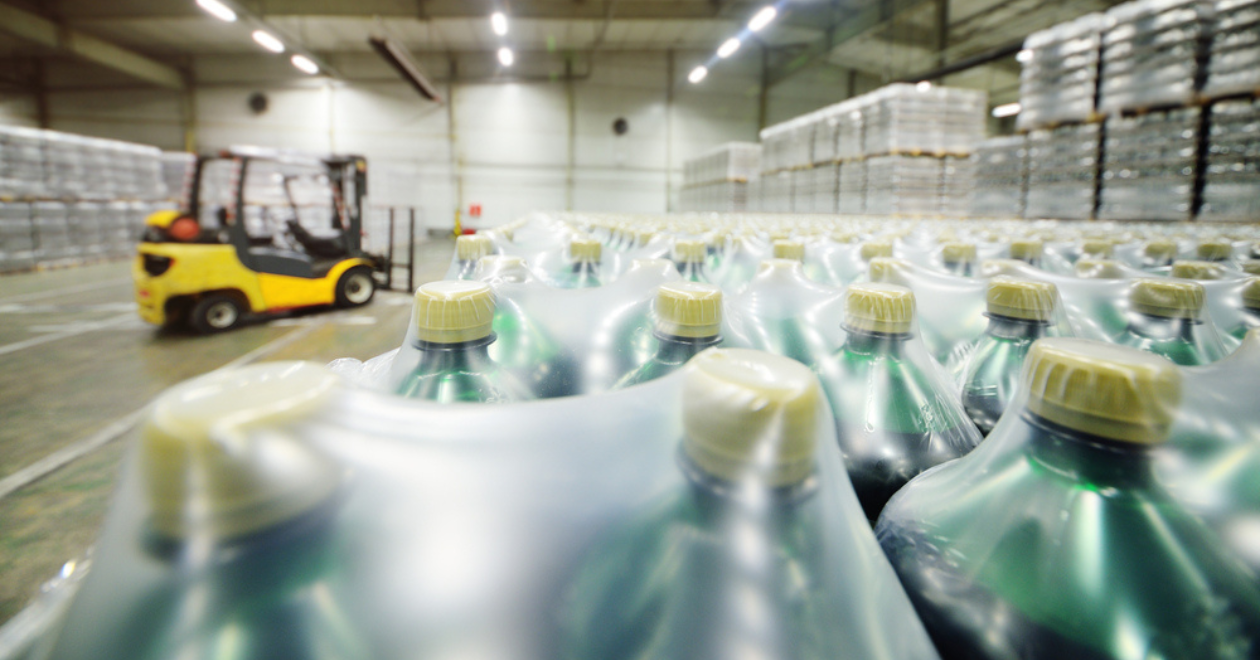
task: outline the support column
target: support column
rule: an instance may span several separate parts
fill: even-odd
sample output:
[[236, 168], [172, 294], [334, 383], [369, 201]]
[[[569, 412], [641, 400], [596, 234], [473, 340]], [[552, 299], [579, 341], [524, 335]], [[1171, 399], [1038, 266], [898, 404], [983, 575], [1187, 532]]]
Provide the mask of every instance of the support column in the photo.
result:
[[449, 165], [451, 173], [451, 180], [454, 196], [453, 223], [453, 233], [457, 235], [462, 232], [461, 216], [463, 205], [463, 194], [461, 164], [458, 154], [458, 138], [455, 106], [457, 101], [456, 95], [457, 61], [455, 56], [452, 52], [448, 57], [448, 70], [446, 104], [448, 125], [449, 147]]
[[179, 99], [184, 148], [186, 152], [196, 153], [199, 147], [197, 125], [198, 125], [197, 106], [194, 77], [192, 73], [192, 67], [190, 62], [186, 75], [184, 87], [179, 93]]

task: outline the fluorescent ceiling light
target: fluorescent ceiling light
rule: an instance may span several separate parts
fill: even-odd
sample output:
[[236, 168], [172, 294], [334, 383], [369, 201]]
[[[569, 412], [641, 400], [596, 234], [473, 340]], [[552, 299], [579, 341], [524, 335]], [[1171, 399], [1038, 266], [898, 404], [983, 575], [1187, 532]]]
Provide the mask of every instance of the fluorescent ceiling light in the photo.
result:
[[698, 66], [689, 73], [688, 80], [693, 84], [701, 82], [707, 75], [708, 71], [707, 67], [703, 66]]
[[496, 54], [501, 65], [505, 67], [509, 67], [513, 65], [514, 61], [514, 55], [511, 49], [507, 47], [501, 47]]
[[219, 19], [228, 22], [235, 22], [237, 18], [236, 12], [218, 0], [196, 0], [197, 4], [204, 10]]
[[263, 30], [255, 30], [252, 34], [253, 40], [264, 48], [275, 53], [282, 53], [285, 49], [284, 45], [278, 38]]
[[777, 15], [777, 10], [772, 6], [767, 6], [758, 11], [748, 23], [748, 29], [753, 32], [758, 32], [772, 21]]
[[718, 49], [717, 54], [720, 58], [727, 58], [738, 50], [741, 44], [738, 38], [732, 37], [724, 42]]
[[1033, 51], [1026, 49], [1021, 49], [1016, 55], [1016, 60], [1021, 63], [1027, 63], [1033, 60]]
[[921, 92], [925, 92], [931, 89], [932, 85], [929, 81], [921, 81], [916, 84], [917, 91]]
[[492, 29], [495, 34], [499, 36], [503, 36], [507, 34], [508, 30], [508, 24], [506, 15], [501, 12], [494, 12], [490, 18]]
[[1001, 118], [1017, 115], [1022, 109], [1021, 103], [1016, 102], [995, 106], [991, 113], [994, 118]]
[[291, 63], [297, 68], [305, 73], [312, 75], [319, 73], [319, 67], [310, 59], [300, 54], [296, 54], [291, 57]]

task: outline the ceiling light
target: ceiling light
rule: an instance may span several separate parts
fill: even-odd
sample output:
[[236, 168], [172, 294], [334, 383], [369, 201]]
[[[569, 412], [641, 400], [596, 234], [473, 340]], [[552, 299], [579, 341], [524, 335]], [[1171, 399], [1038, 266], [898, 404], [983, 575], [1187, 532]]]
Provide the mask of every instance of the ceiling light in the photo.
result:
[[291, 57], [291, 63], [297, 68], [305, 73], [312, 75], [319, 73], [319, 67], [310, 59], [300, 54], [296, 54]]
[[508, 24], [506, 15], [501, 12], [494, 12], [490, 18], [492, 29], [495, 34], [499, 36], [503, 36], [507, 34], [508, 30]]
[[505, 67], [509, 67], [513, 65], [514, 61], [514, 55], [511, 49], [507, 47], [501, 47], [496, 54], [501, 65]]
[[1016, 55], [1016, 60], [1021, 63], [1027, 63], [1032, 61], [1033, 57], [1033, 51], [1028, 49], [1021, 49]]
[[705, 66], [698, 66], [690, 72], [688, 79], [691, 83], [695, 84], [700, 82], [707, 76], [708, 70]]
[[777, 10], [772, 6], [767, 6], [758, 11], [748, 23], [748, 29], [753, 32], [757, 32], [770, 23], [777, 15]]
[[1001, 118], [1017, 115], [1022, 109], [1021, 103], [1016, 102], [995, 106], [991, 113], [994, 118]]
[[916, 90], [920, 92], [925, 92], [931, 89], [932, 85], [929, 81], [921, 81], [916, 84]]
[[741, 44], [738, 38], [732, 37], [724, 42], [718, 49], [717, 54], [720, 58], [727, 58], [738, 50]]
[[237, 18], [236, 12], [218, 0], [196, 0], [197, 4], [208, 13], [221, 20], [228, 22], [235, 22]]
[[284, 45], [279, 39], [267, 32], [262, 30], [255, 30], [252, 34], [253, 40], [264, 48], [275, 53], [282, 53], [285, 49]]

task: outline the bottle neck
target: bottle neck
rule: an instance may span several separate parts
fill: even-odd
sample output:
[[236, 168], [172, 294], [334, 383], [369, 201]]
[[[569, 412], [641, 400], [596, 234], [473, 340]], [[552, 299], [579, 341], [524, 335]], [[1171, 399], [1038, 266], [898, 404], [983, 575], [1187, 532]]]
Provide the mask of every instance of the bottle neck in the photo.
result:
[[470, 341], [446, 343], [417, 340], [414, 345], [420, 353], [420, 361], [419, 368], [426, 372], [434, 372], [463, 367], [471, 363], [489, 359], [488, 348], [496, 339], [496, 335], [492, 333], [482, 338]]
[[847, 335], [844, 345], [845, 349], [855, 353], [868, 354], [884, 354], [899, 356], [903, 353], [906, 343], [913, 338], [913, 333], [892, 333], [878, 332], [856, 329], [845, 323]]
[[755, 483], [737, 483], [714, 476], [695, 463], [680, 445], [677, 455], [680, 467], [693, 495], [702, 508], [713, 511], [728, 509], [733, 506], [744, 507], [760, 511], [768, 500], [772, 507], [789, 509], [810, 498], [818, 489], [818, 480], [816, 474], [811, 474], [800, 482], [778, 487]]
[[1129, 327], [1134, 333], [1153, 339], [1181, 339], [1188, 342], [1193, 342], [1195, 334], [1195, 328], [1202, 322], [1191, 318], [1158, 316], [1135, 311], [1131, 316]]
[[681, 363], [685, 362], [698, 353], [721, 342], [720, 334], [703, 337], [683, 337], [664, 333], [657, 329], [653, 334], [658, 341], [656, 356], [657, 361], [673, 363]]
[[1005, 339], [1011, 339], [1034, 340], [1046, 336], [1050, 324], [1046, 321], [1041, 321], [1021, 319], [988, 313], [989, 322], [986, 332], [992, 336]]
[[1149, 487], [1155, 483], [1153, 466], [1149, 446], [1115, 441], [1070, 429], [1025, 410], [1022, 418], [1035, 429], [1030, 448], [1031, 457], [1038, 465], [1075, 481], [1092, 485], [1098, 488], [1111, 488], [1128, 489]]

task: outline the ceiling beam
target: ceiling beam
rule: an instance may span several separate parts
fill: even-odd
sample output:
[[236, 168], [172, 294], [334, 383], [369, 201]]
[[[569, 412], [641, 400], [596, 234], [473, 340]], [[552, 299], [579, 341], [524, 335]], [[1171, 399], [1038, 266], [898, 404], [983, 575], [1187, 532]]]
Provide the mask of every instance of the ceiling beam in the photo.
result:
[[179, 70], [98, 38], [70, 28], [36, 14], [5, 4], [0, 4], [0, 31], [37, 44], [71, 53], [81, 58], [157, 85], [172, 89], [184, 89], [186, 80]]
[[822, 37], [807, 44], [804, 50], [776, 68], [769, 77], [771, 87], [778, 84], [821, 60], [827, 59], [835, 48], [847, 41], [880, 28], [887, 30], [895, 16], [923, 5], [931, 0], [878, 0], [855, 12], [844, 15], [831, 29], [825, 30]]

